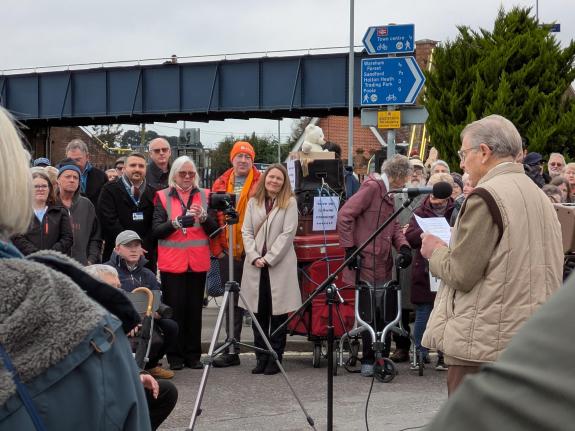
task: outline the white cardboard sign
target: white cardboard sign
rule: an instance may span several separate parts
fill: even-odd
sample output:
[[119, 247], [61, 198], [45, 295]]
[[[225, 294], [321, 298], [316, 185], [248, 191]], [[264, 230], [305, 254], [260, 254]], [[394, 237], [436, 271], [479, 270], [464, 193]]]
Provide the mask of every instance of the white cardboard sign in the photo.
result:
[[339, 197], [335, 196], [323, 196], [321, 197], [314, 197], [313, 222], [312, 230], [314, 231], [335, 230], [337, 222], [337, 215], [339, 207]]

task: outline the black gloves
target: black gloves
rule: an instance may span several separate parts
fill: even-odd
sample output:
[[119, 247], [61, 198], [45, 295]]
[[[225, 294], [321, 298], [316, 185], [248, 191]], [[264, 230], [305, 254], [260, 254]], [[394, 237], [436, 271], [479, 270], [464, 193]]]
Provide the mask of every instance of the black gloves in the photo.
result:
[[[348, 269], [354, 270], [358, 269], [358, 256], [356, 255], [347, 265]], [[356, 245], [351, 247], [349, 247], [345, 248], [345, 260], [347, 260], [357, 249]]]
[[178, 223], [181, 228], [186, 228], [191, 227], [194, 225], [195, 221], [194, 217], [191, 215], [183, 215], [185, 216], [180, 216], [176, 219]]
[[411, 250], [408, 246], [404, 245], [402, 246], [401, 246], [398, 252], [398, 256], [396, 258], [396, 264], [400, 269], [404, 269], [408, 267], [410, 265], [412, 261], [412, 257]]

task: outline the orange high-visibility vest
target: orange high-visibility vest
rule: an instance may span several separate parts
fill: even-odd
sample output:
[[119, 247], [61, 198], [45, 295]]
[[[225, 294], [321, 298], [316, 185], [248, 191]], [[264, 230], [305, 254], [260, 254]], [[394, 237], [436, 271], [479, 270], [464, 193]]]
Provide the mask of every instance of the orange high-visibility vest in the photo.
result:
[[[200, 225], [198, 220], [196, 220], [194, 226], [183, 229], [178, 229], [166, 238], [158, 240], [158, 260], [157, 262], [159, 270], [171, 273], [183, 273], [189, 270], [196, 272], [207, 272], [210, 267], [210, 256], [209, 241], [208, 237]], [[173, 221], [179, 216], [184, 215], [181, 203], [175, 195], [170, 196], [171, 187], [156, 192], [158, 197], [167, 214], [169, 220]], [[193, 204], [200, 204], [207, 212], [207, 201], [209, 194], [209, 190], [205, 189], [199, 189], [199, 193], [194, 193], [192, 201]]]

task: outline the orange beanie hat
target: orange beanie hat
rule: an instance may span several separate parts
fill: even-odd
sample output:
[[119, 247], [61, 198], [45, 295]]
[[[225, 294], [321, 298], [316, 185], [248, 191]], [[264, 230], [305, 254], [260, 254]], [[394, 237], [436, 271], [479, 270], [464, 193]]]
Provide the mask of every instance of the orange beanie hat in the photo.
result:
[[243, 141], [237, 141], [233, 146], [231, 151], [230, 154], [230, 161], [232, 161], [235, 156], [242, 153], [250, 155], [253, 161], [255, 158], [255, 152], [252, 146], [249, 142]]

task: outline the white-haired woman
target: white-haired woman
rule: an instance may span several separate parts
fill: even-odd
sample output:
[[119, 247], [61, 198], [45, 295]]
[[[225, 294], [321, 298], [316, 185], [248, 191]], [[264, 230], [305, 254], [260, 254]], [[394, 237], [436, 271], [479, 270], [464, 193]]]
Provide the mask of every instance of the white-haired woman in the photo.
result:
[[171, 370], [179, 370], [185, 366], [195, 369], [201, 369], [201, 342], [202, 312], [206, 274], [210, 267], [210, 252], [208, 236], [218, 228], [217, 222], [206, 212], [210, 190], [199, 188], [198, 172], [194, 163], [188, 156], [181, 156], [173, 162], [168, 179], [169, 187], [157, 192], [153, 219], [153, 236], [158, 239], [158, 267], [161, 273], [163, 301], [174, 310], [174, 318], [179, 326], [178, 345], [175, 350], [166, 352]]
[[[53, 430], [75, 429], [90, 430], [110, 429], [135, 430], [150, 430], [150, 423], [146, 401], [136, 366], [121, 326], [121, 322], [88, 297], [74, 281], [82, 284], [91, 283], [90, 290], [107, 293], [116, 289], [94, 281], [75, 263], [68, 259], [51, 255], [51, 267], [41, 264], [39, 255], [27, 259], [10, 243], [9, 237], [27, 232], [33, 214], [32, 179], [29, 169], [29, 157], [7, 112], [0, 106], [0, 223], [0, 295], [2, 303], [0, 318], [0, 346], [2, 353], [0, 372], [0, 430], [44, 429]], [[24, 404], [22, 390], [34, 396], [26, 408]], [[114, 298], [117, 304], [123, 300], [129, 306], [128, 300], [119, 295]], [[16, 377], [22, 382], [25, 389], [16, 389]], [[70, 272], [65, 275], [55, 268], [65, 267]], [[137, 322], [132, 319], [131, 323], [126, 320], [128, 330]], [[66, 414], [62, 414], [62, 405], [67, 405]], [[8, 371], [10, 362], [16, 372]], [[33, 426], [32, 418], [42, 425]], [[45, 257], [50, 251], [42, 251]]]

